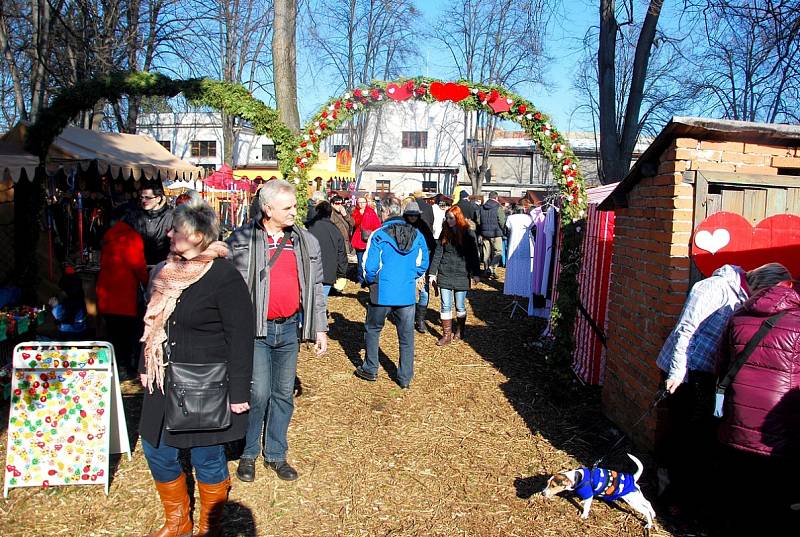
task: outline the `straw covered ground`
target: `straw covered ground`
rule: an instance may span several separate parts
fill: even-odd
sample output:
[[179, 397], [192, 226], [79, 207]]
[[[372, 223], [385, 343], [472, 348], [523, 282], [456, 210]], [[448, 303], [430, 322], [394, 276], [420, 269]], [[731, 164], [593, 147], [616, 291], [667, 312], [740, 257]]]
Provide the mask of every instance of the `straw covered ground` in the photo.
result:
[[[553, 471], [591, 464], [616, 439], [613, 427], [599, 414], [597, 392], [583, 388], [568, 376], [554, 373], [544, 351], [528, 345], [541, 326], [518, 315], [510, 321], [500, 281], [488, 281], [471, 292], [467, 340], [444, 348], [434, 346], [439, 330], [434, 311], [439, 299], [433, 299], [428, 322], [434, 333], [417, 338], [414, 380], [409, 391], [401, 391], [393, 378], [398, 354], [396, 332], [389, 322], [382, 336], [382, 369], [377, 383], [366, 383], [352, 375], [362, 357], [365, 292], [350, 287], [344, 295], [330, 298], [331, 342], [327, 355], [316, 359], [308, 348], [302, 351], [299, 368], [302, 389], [289, 433], [290, 459], [302, 476], [296, 483], [281, 482], [258, 462], [256, 482], [247, 485], [235, 480], [225, 514], [226, 536], [308, 535], [321, 536], [453, 536], [644, 535], [643, 520], [626, 506], [594, 502], [589, 520], [580, 520], [577, 503], [568, 496], [548, 501], [536, 494]], [[37, 535], [60, 536], [141, 536], [158, 527], [163, 513], [138, 442], [132, 460], [114, 458], [111, 492], [107, 498], [100, 486], [12, 489], [8, 500], [0, 501], [0, 534], [4, 537]], [[124, 382], [123, 387], [129, 431], [135, 443], [141, 395], [133, 382]], [[632, 471], [632, 464], [620, 451], [608, 460], [609, 465]], [[643, 480], [646, 493], [652, 497], [652, 469], [648, 467]], [[658, 523], [649, 535], [671, 535]], [[4, 460], [6, 440], [3, 430], [0, 453]], [[237, 461], [228, 462], [232, 475]], [[7, 404], [2, 417], [5, 427]]]

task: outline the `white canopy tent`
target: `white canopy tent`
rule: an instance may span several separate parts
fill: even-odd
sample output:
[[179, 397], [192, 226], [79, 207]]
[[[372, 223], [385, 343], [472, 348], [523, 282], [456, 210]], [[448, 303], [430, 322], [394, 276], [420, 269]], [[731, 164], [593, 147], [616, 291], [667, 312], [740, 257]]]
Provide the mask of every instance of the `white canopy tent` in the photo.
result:
[[[164, 182], [179, 180], [190, 180], [205, 177], [205, 170], [181, 159], [171, 153], [154, 139], [147, 136], [95, 131], [68, 126], [52, 143], [46, 157], [45, 168], [48, 174], [53, 174], [62, 168], [68, 173], [79, 168], [84, 171], [95, 162], [100, 173], [126, 179], [130, 177], [150, 179], [160, 178]], [[5, 135], [1, 140], [22, 145], [27, 129], [27, 125], [20, 123]]]

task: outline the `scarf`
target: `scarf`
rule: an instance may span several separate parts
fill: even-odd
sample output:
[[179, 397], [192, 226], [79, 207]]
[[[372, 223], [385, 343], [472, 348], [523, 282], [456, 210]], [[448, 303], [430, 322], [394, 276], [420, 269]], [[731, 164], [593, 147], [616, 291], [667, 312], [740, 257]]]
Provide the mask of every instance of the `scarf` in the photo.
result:
[[150, 297], [144, 317], [144, 332], [140, 341], [144, 343], [144, 355], [148, 389], [152, 394], [154, 382], [163, 393], [163, 382], [165, 373], [164, 346], [168, 338], [165, 328], [168, 320], [174, 311], [179, 298], [184, 290], [202, 278], [210, 268], [214, 259], [228, 256], [228, 247], [224, 242], [216, 241], [208, 246], [206, 250], [189, 261], [171, 252], [166, 261], [155, 273], [150, 282]]

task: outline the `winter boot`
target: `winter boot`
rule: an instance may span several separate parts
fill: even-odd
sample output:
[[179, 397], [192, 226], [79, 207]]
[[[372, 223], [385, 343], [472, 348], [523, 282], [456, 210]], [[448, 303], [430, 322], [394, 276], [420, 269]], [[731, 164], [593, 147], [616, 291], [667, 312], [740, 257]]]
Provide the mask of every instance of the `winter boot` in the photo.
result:
[[423, 334], [427, 333], [427, 329], [425, 324], [427, 309], [427, 305], [423, 305], [417, 304], [415, 311], [415, 327], [418, 333]]
[[462, 316], [457, 316], [455, 322], [453, 329], [453, 340], [456, 341], [463, 339], [464, 337], [466, 318], [466, 314]]
[[200, 515], [198, 524], [195, 535], [198, 537], [220, 537], [222, 534], [222, 524], [221, 526], [224, 505], [227, 501], [230, 488], [230, 478], [216, 484], [205, 484], [198, 481], [198, 485], [200, 496]]
[[436, 346], [443, 346], [447, 345], [451, 343], [453, 338], [452, 329], [452, 319], [446, 319], [442, 318], [441, 322], [443, 330], [443, 334], [441, 338], [437, 341]]
[[165, 522], [163, 527], [157, 531], [151, 533], [146, 537], [192, 537], [192, 521], [189, 509], [189, 499], [185, 474], [182, 473], [177, 479], [165, 483], [156, 481], [155, 484], [162, 503], [165, 515]]

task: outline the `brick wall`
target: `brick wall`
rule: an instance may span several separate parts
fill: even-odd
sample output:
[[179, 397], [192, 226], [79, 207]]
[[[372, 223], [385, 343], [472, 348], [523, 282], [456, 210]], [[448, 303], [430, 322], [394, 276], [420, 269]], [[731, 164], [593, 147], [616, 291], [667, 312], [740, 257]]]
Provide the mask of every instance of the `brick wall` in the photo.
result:
[[655, 361], [665, 339], [676, 323], [689, 289], [689, 248], [693, 226], [693, 186], [682, 182], [683, 172], [689, 170], [724, 171], [739, 173], [777, 174], [779, 168], [800, 168], [800, 149], [748, 143], [678, 138], [662, 153], [656, 176], [642, 178], [628, 195], [628, 207], [616, 209], [615, 236], [608, 316], [608, 348], [602, 403], [605, 414], [643, 448], [652, 448], [658, 433], [658, 415], [654, 411], [632, 431], [632, 425], [650, 405], [659, 386], [660, 374]]

